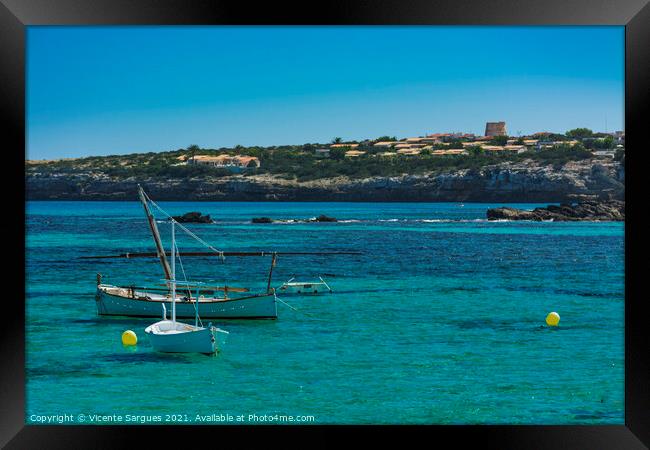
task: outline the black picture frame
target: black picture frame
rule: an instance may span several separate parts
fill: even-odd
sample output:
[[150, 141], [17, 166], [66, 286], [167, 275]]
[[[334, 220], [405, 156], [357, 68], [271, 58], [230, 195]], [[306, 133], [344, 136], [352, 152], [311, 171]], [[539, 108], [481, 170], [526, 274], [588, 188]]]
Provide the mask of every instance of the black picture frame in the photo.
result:
[[[642, 126], [647, 124], [650, 101], [650, 4], [645, 0], [606, 1], [570, 0], [525, 1], [521, 0], [455, 1], [451, 0], [361, 1], [293, 4], [172, 0], [0, 0], [0, 121], [4, 126], [4, 159], [15, 167], [3, 185], [12, 206], [1, 225], [2, 236], [12, 236], [11, 254], [5, 256], [9, 272], [7, 282], [25, 278], [24, 244], [17, 237], [25, 234], [25, 191], [11, 186], [24, 186], [24, 153], [18, 149], [25, 149], [25, 71], [26, 25], [175, 25], [206, 24], [223, 25], [290, 24], [419, 25], [625, 25], [626, 56], [625, 129], [628, 152], [626, 201], [636, 191], [642, 166], [638, 155], [643, 134]], [[650, 443], [649, 345], [647, 320], [641, 311], [647, 296], [641, 288], [641, 269], [636, 265], [646, 239], [640, 225], [642, 205], [633, 201], [627, 208], [625, 231], [626, 270], [625, 275], [625, 426], [473, 426], [371, 427], [315, 426], [299, 427], [300, 433], [309, 435], [310, 442], [323, 444], [325, 435], [331, 432], [340, 435], [351, 430], [380, 439], [396, 430], [407, 431], [410, 443], [419, 438], [451, 439], [455, 447], [469, 442], [489, 448], [590, 448], [646, 448]], [[24, 287], [17, 281], [9, 296], [4, 297], [1, 348], [2, 384], [0, 390], [0, 444], [9, 448], [117, 448], [135, 445], [136, 437], [151, 438], [150, 444], [168, 438], [167, 426], [47, 426], [25, 425]], [[214, 444], [226, 434], [243, 442], [250, 437], [251, 426], [219, 427], [215, 434], [213, 427], [192, 427], [193, 442], [199, 443], [201, 437], [209, 437]], [[254, 426], [256, 438], [270, 439], [275, 431], [296, 432], [296, 427]], [[177, 435], [183, 436], [188, 427], [176, 427]]]

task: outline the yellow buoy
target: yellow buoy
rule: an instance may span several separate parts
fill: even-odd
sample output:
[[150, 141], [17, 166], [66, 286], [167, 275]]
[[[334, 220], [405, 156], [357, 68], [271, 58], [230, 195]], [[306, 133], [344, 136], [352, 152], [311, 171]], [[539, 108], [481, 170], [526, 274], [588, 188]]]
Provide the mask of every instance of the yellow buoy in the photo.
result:
[[137, 336], [134, 332], [130, 330], [125, 330], [127, 331], [124, 331], [121, 338], [122, 338], [122, 344], [126, 346], [132, 346], [137, 344]]
[[546, 318], [546, 322], [548, 326], [558, 326], [558, 325], [560, 321], [560, 317], [558, 313], [556, 312], [550, 312], [547, 316]]

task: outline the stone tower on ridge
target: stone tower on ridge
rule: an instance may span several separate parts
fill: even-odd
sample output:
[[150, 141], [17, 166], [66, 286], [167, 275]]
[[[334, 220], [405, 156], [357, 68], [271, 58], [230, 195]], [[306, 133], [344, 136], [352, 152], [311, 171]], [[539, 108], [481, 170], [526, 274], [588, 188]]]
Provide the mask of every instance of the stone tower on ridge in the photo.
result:
[[506, 126], [506, 122], [486, 122], [485, 136], [503, 136], [507, 135]]

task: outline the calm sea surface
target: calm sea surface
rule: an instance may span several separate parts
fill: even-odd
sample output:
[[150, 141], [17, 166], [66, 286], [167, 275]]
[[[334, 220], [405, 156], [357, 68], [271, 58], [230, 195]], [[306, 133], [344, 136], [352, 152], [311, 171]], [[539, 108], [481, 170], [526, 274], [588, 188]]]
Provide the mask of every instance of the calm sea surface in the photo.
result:
[[[278, 416], [313, 416], [315, 423], [493, 424], [498, 423], [579, 424], [624, 424], [624, 226], [620, 223], [485, 222], [486, 204], [306, 203], [207, 203], [159, 202], [171, 214], [199, 211], [212, 215], [219, 223], [187, 225], [220, 250], [361, 250], [362, 256], [280, 256], [273, 276], [276, 286], [293, 276], [309, 282], [321, 274], [336, 292], [317, 296], [280, 296], [299, 312], [280, 304], [278, 320], [214, 321], [230, 333], [224, 351], [216, 356], [159, 354], [152, 350], [143, 329], [157, 319], [97, 317], [94, 298], [96, 273], [101, 272], [108, 284], [159, 284], [163, 272], [155, 259], [96, 261], [75, 260], [79, 256], [155, 250], [139, 202], [31, 202], [27, 204], [26, 389], [26, 421], [33, 424], [45, 415], [68, 414], [76, 421], [92, 422], [91, 415], [127, 415], [153, 416], [197, 423], [197, 415], [210, 417], [211, 423], [246, 416], [270, 417], [263, 424]], [[216, 259], [183, 258], [188, 279], [200, 279], [263, 290], [270, 262], [268, 258], [231, 258], [222, 263]], [[251, 217], [308, 218], [321, 214], [337, 217], [340, 223], [250, 224]], [[119, 337], [125, 329], [135, 330], [139, 340], [137, 348], [124, 348]], [[550, 310], [561, 314], [560, 326], [552, 330], [543, 323]], [[180, 250], [199, 250], [197, 243], [182, 235], [178, 237]], [[169, 248], [169, 224], [158, 224], [165, 244]], [[139, 420], [154, 423], [150, 416]]]

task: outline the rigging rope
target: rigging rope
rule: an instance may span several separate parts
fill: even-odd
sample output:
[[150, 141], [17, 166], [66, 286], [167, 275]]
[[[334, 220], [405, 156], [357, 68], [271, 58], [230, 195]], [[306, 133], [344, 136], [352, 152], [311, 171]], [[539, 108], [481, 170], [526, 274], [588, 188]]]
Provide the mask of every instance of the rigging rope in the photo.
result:
[[[188, 229], [183, 225], [177, 221], [175, 221], [178, 226], [190, 236], [208, 248], [219, 254], [220, 258], [223, 260], [225, 260], [224, 252], [215, 248]], [[143, 193], [147, 200], [161, 212], [170, 219], [174, 220], [172, 216], [165, 211], [157, 204], [144, 192]]]
[[[176, 243], [174, 245], [176, 250], [176, 254], [180, 265], [187, 291], [189, 296], [188, 300], [191, 301], [191, 289], [185, 273], [181, 257], [180, 256], [180, 252]], [[196, 313], [201, 327], [203, 327], [202, 321], [198, 312], [198, 301], [199, 303], [198, 291], [194, 307]]]
[[176, 243], [174, 245], [176, 250], [176, 254], [178, 258], [178, 260], [180, 264], [183, 275], [183, 277], [186, 284], [188, 282], [187, 279], [184, 269], [181, 257], [180, 256], [178, 247]]

